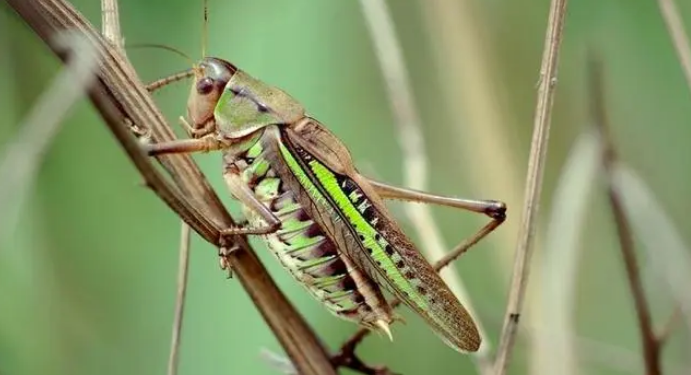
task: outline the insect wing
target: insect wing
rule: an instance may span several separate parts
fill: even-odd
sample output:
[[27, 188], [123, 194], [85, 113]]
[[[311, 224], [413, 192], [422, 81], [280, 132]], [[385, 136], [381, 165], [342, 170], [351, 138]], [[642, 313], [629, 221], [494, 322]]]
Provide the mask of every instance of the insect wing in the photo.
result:
[[362, 270], [396, 296], [425, 319], [446, 343], [461, 352], [476, 351], [480, 344], [479, 333], [470, 315], [431, 266], [417, 250], [412, 242], [401, 232], [380, 198], [366, 179], [355, 170], [348, 150], [333, 134], [315, 120], [310, 119], [292, 127], [282, 127], [280, 131], [279, 152], [292, 174], [303, 176], [298, 179], [312, 202], [304, 202], [336, 215], [341, 223], [348, 227], [355, 241], [349, 241], [341, 248]]

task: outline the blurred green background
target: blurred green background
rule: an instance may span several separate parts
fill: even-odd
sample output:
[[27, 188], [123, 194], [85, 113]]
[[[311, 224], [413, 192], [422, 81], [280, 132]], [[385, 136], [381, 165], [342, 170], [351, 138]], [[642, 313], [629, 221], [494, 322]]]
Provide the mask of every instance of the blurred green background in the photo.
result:
[[[87, 100], [77, 103], [50, 149], [14, 232], [0, 243], [0, 374], [163, 374], [166, 368], [174, 302], [179, 222], [160, 200], [141, 185], [141, 179]], [[545, 0], [437, 1], [388, 1], [424, 125], [423, 131], [430, 164], [430, 190], [442, 194], [499, 199], [509, 203], [509, 222], [453, 266], [463, 276], [479, 318], [488, 330], [490, 344], [496, 348], [503, 316], [521, 204], [540, 60], [549, 2]], [[677, 224], [687, 243], [691, 243], [689, 231], [691, 138], [691, 98], [655, 0], [571, 0], [566, 27], [542, 205], [542, 227], [547, 223], [553, 188], [573, 140], [589, 126], [586, 59], [588, 47], [598, 51], [605, 65], [607, 108], [616, 145], [626, 163], [643, 176]], [[209, 54], [228, 59], [251, 74], [292, 94], [349, 146], [359, 170], [395, 184], [402, 183], [401, 154], [381, 72], [357, 1], [210, 1]], [[214, 249], [195, 237], [191, 259], [189, 297], [182, 342], [181, 374], [276, 374], [259, 356], [262, 348], [281, 353], [280, 347], [236, 280], [227, 280], [218, 267]], [[576, 330], [583, 353], [580, 364], [583, 374], [642, 373], [638, 328], [605, 196], [600, 188], [591, 205], [582, 239]], [[60, 68], [60, 64], [4, 2], [0, 12], [0, 143], [6, 146], [29, 109]], [[408, 375], [475, 373], [471, 357], [457, 354], [436, 338], [418, 318], [404, 310], [407, 323], [393, 326], [394, 342], [373, 334], [358, 350], [363, 359]], [[201, 55], [202, 1], [119, 1], [125, 43], [162, 43], [182, 50], [195, 58]], [[329, 347], [336, 348], [357, 328], [329, 315], [283, 271], [258, 240], [252, 242], [279, 285]], [[188, 67], [186, 61], [165, 51], [132, 49], [128, 53], [143, 80], [150, 81]], [[434, 215], [449, 247], [482, 224], [482, 217], [433, 206]], [[531, 373], [532, 339], [542, 320], [530, 300], [510, 373]], [[689, 366], [689, 340], [680, 323], [664, 351], [664, 368], [668, 374]], [[644, 271], [656, 325], [663, 325], [673, 308], [671, 299], [651, 272]], [[177, 84], [155, 94], [158, 102], [173, 124], [185, 110], [187, 84]], [[238, 208], [226, 195], [220, 175], [220, 156], [208, 155], [197, 159], [234, 213]], [[99, 1], [76, 0], [75, 6], [100, 28]], [[391, 208], [414, 240], [418, 240], [399, 203]], [[691, 4], [679, 1], [683, 17], [691, 22]], [[532, 272], [531, 291], [540, 283], [540, 269]], [[533, 261], [539, 265], [539, 248]]]

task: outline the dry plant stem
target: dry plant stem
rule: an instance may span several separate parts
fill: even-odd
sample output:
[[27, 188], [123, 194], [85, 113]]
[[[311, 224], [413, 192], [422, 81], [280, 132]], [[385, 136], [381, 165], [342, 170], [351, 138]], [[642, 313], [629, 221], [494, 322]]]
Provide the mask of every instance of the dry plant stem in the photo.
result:
[[[54, 48], [49, 42], [52, 36], [63, 30], [74, 28], [86, 37], [98, 50], [101, 63], [98, 83], [90, 93], [91, 98], [109, 127], [154, 192], [188, 224], [208, 241], [218, 246], [232, 246], [226, 257], [243, 286], [301, 374], [336, 374], [323, 347], [306, 323], [277, 287], [248, 245], [244, 238], [237, 236], [222, 244], [219, 233], [219, 229], [229, 227], [234, 223], [197, 167], [189, 157], [179, 155], [161, 158], [162, 163], [170, 172], [177, 186], [173, 186], [159, 173], [123, 124], [127, 118], [135, 124], [149, 127], [156, 142], [174, 140], [174, 134], [165, 121], [128, 62], [95, 32], [93, 28], [70, 4], [60, 0], [6, 0], [45, 42]], [[62, 59], [66, 58], [60, 51], [53, 49]]]
[[[621, 200], [614, 188], [608, 185], [608, 194], [615, 221], [628, 281], [632, 292], [640, 330], [642, 337], [643, 354], [645, 362], [646, 374], [651, 375], [657, 375], [661, 374], [660, 363], [660, 349], [653, 331], [651, 318], [638, 269], [638, 265], [635, 253], [632, 233], [624, 212]], [[611, 163], [614, 159], [606, 150], [604, 158], [607, 173], [611, 173]]]
[[7, 144], [0, 157], [0, 208], [0, 238], [11, 236], [15, 231], [23, 203], [33, 184], [44, 156], [61, 127], [62, 121], [74, 104], [87, 93], [88, 86], [96, 79], [95, 72], [98, 66], [97, 55], [92, 46], [78, 34], [66, 32], [56, 35], [53, 42], [69, 57], [65, 67], [42, 95], [19, 127], [19, 133]]
[[[189, 226], [182, 220], [181, 231], [181, 241], [179, 253], [178, 280], [171, 341], [171, 346], [168, 364], [168, 375], [176, 375], [178, 369], [181, 334], [184, 312], [184, 307], [187, 285], [188, 266], [189, 258], [190, 234], [191, 231]], [[119, 18], [118, 4], [118, 0], [101, 0], [102, 16], [102, 35], [109, 43], [125, 57], [124, 39], [121, 33]]]
[[617, 162], [612, 173], [608, 176], [622, 199], [627, 217], [634, 228], [637, 236], [648, 251], [646, 263], [656, 270], [657, 277], [663, 280], [679, 307], [687, 330], [691, 331], [691, 298], [688, 287], [691, 283], [691, 251], [685, 244], [673, 221], [665, 211], [643, 179], [629, 168]]
[[660, 358], [660, 346], [655, 335], [650, 312], [639, 270], [631, 227], [624, 211], [622, 200], [612, 182], [611, 177], [617, 159], [609, 129], [609, 123], [606, 111], [604, 88], [601, 72], [601, 67], [596, 63], [591, 63], [591, 92], [593, 116], [602, 140], [602, 162], [606, 176], [607, 192], [615, 222], [628, 282], [633, 298], [639, 326], [641, 331], [643, 356], [647, 375], [661, 375]]
[[125, 56], [124, 41], [120, 27], [118, 1], [116, 0], [101, 0], [102, 18], [102, 36], [111, 43], [113, 47]]
[[179, 353], [184, 312], [184, 304], [186, 300], [187, 283], [188, 279], [190, 240], [191, 229], [184, 221], [181, 225], [180, 249], [179, 253], [177, 289], [174, 318], [171, 341], [171, 348], [168, 365], [168, 375], [176, 375], [178, 371]]
[[502, 375], [506, 372], [514, 343], [528, 279], [530, 258], [532, 254], [532, 244], [537, 225], [537, 218], [546, 158], [553, 103], [557, 80], [557, 69], [563, 29], [568, 0], [552, 0], [549, 15], [542, 60], [534, 124], [534, 129], [528, 166], [528, 174], [526, 184], [524, 204], [516, 249], [510, 293], [495, 365], [495, 375]]
[[[157, 141], [170, 140], [174, 139], [174, 134], [167, 124], [151, 98], [143, 88], [133, 69], [120, 53], [103, 40], [88, 22], [66, 2], [58, 0], [37, 1], [33, 0], [26, 1], [8, 0], [7, 2], [18, 11], [42, 39], [49, 42], [51, 35], [66, 29], [75, 29], [86, 37], [98, 50], [100, 60], [99, 87], [103, 88], [119, 108], [120, 116], [125, 120], [129, 120], [138, 125], [149, 127]], [[188, 208], [197, 224], [191, 226], [210, 242], [218, 242], [218, 227], [224, 224], [225, 217], [229, 218], [207, 181], [189, 156], [183, 155], [161, 159], [187, 201]], [[139, 149], [139, 145], [135, 143], [129, 151], [132, 157], [138, 157], [133, 155], [144, 155]], [[138, 167], [152, 164], [147, 161], [141, 161]], [[122, 135], [121, 142], [127, 142], [128, 135]], [[212, 209], [209, 213], [200, 211], [207, 208]], [[200, 208], [193, 208], [189, 202]]]
[[[388, 8], [384, 0], [361, 0], [360, 2], [377, 58], [386, 83], [388, 97], [392, 111], [396, 119], [397, 133], [403, 156], [404, 186], [421, 191], [427, 190], [428, 180], [428, 163], [424, 145], [424, 138], [421, 121], [416, 106], [402, 52]], [[428, 205], [414, 204], [405, 206], [405, 211], [420, 237], [423, 251], [427, 253], [428, 259], [438, 259], [444, 256], [447, 249]], [[491, 347], [484, 328], [478, 319], [465, 287], [457, 272], [450, 269], [444, 278], [457, 297], [461, 299], [468, 310], [475, 318], [482, 341], [482, 346], [474, 356], [480, 373], [485, 375], [490, 374], [491, 368], [487, 355]]]
[[677, 8], [673, 0], [657, 0], [662, 16], [672, 40], [676, 52], [679, 60], [687, 83], [687, 87], [691, 90], [691, 50], [688, 38], [684, 28], [683, 21]]

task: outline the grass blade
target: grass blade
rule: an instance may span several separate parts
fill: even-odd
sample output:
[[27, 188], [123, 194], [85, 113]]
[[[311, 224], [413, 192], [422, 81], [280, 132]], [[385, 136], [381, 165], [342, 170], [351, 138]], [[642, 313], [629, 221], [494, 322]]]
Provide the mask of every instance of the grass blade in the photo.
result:
[[544, 375], [559, 373], [563, 375], [578, 374], [573, 324], [576, 308], [575, 292], [579, 259], [579, 247], [582, 229], [588, 210], [588, 206], [600, 168], [600, 141], [594, 130], [580, 135], [566, 162], [556, 187], [544, 247], [544, 253], [541, 270], [544, 275], [541, 285], [540, 304], [544, 328], [536, 335], [533, 356], [535, 373]]

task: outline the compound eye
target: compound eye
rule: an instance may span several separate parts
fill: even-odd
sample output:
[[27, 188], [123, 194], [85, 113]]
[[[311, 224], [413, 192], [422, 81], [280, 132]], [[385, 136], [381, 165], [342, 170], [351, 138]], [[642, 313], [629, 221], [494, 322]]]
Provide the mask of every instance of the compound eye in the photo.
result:
[[203, 95], [207, 95], [213, 91], [214, 87], [214, 82], [211, 78], [205, 77], [198, 81], [196, 87], [198, 94]]

